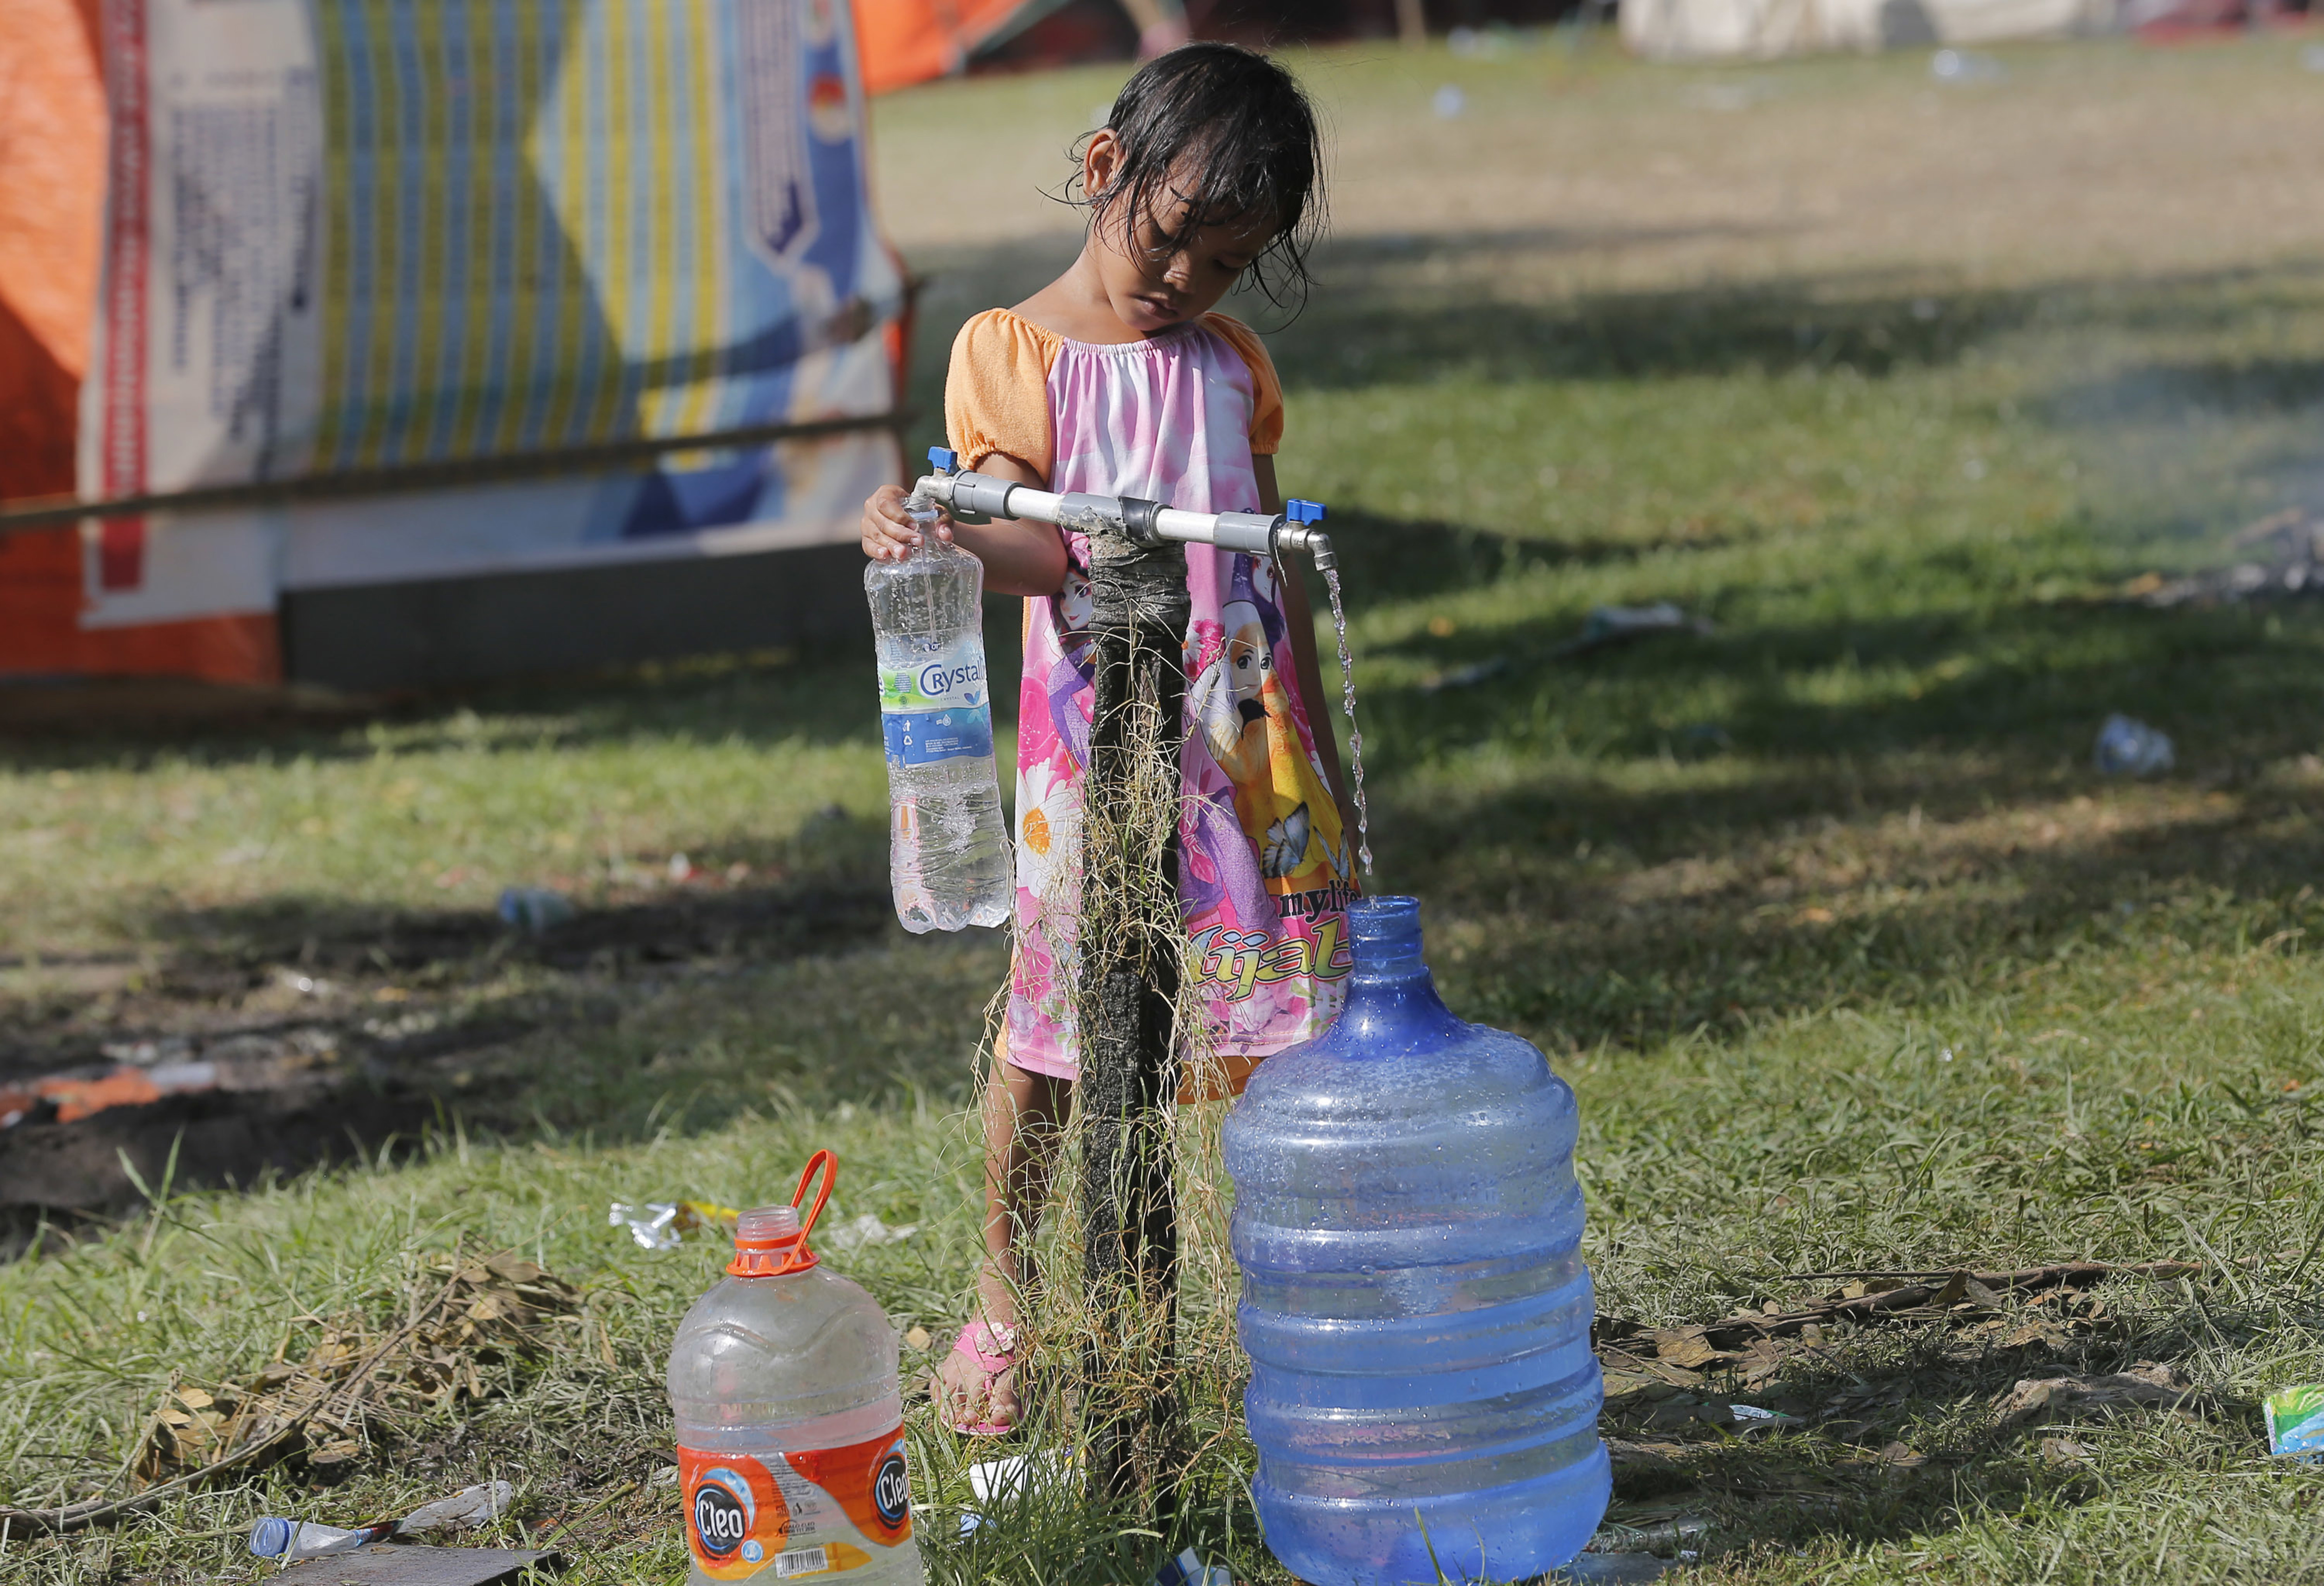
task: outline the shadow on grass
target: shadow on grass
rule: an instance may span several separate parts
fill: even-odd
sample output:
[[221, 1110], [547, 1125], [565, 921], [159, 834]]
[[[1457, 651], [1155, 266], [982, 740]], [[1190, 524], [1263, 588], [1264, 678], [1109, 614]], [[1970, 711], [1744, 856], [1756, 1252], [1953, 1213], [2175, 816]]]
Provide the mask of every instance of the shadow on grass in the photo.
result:
[[[2246, 800], [2233, 813], [2187, 815], [2101, 835], [2082, 820], [2070, 837], [2058, 819], [2024, 820], [1923, 844], [1890, 826], [1870, 841], [1832, 816], [1820, 835], [1812, 825], [1833, 802], [1831, 788], [1801, 779], [1759, 793], [1754, 812], [1766, 822], [1735, 841], [1738, 800], [1565, 798], [1548, 807], [1527, 853], [1507, 846], [1397, 866], [1393, 883], [1480, 926], [1480, 940], [1438, 966], [1449, 997], [1463, 1013], [1522, 1028], [1555, 1050], [1609, 1044], [1642, 1047], [1696, 1029], [1721, 1030], [1810, 1010], [1862, 1004], [1903, 1005], [2000, 987], [2014, 973], [2089, 948], [2135, 946], [2149, 936], [2227, 949], [2247, 948], [2277, 933], [2312, 934], [2324, 920], [2310, 879], [2324, 873], [2324, 840], [2298, 798]], [[1589, 822], [1638, 833], [1638, 802], [1721, 829], [1704, 837], [1734, 843], [1729, 853], [1674, 862], [1657, 873], [1609, 872], [1558, 853], [1563, 839]], [[1859, 788], [1895, 807], [1921, 786]], [[1788, 846], [1770, 840], [1785, 817], [1809, 839]], [[1513, 801], [1498, 803], [1489, 817], [1515, 824], [1524, 818]]]
[[[1642, 1515], [1687, 1514], [1714, 1519], [1720, 1552], [1836, 1536], [1860, 1545], [1954, 1530], [1979, 1515], [2017, 1512], [2029, 1503], [2073, 1508], [2108, 1498], [2116, 1486], [2103, 1464], [2107, 1424], [2180, 1415], [2243, 1423], [2251, 1442], [2259, 1443], [2259, 1404], [2214, 1387], [2193, 1391], [2178, 1409], [2153, 1404], [2046, 1413], [2005, 1426], [1995, 1407], [2025, 1379], [2101, 1377], [2142, 1364], [2169, 1364], [2200, 1381], [2202, 1357], [2224, 1344], [2241, 1347], [2281, 1331], [2282, 1317], [2247, 1313], [2217, 1291], [2172, 1301], [2133, 1322], [2107, 1317], [2094, 1333], [2023, 1343], [1978, 1345], [1943, 1327], [1869, 1329], [1792, 1358], [1777, 1378], [1750, 1388], [1737, 1376], [1714, 1377], [1692, 1391], [1662, 1390], [1610, 1403], [1603, 1432], [1618, 1450], [1613, 1519], [1635, 1525]], [[1779, 1412], [1789, 1423], [1734, 1426], [1725, 1412], [1731, 1398]]]
[[2186, 361], [2156, 361], [2105, 382], [2068, 387], [2052, 399], [2059, 411], [2078, 416], [2102, 415], [2114, 420], [2177, 421], [2195, 413], [2228, 417], [2264, 416], [2295, 412], [2324, 403], [2324, 358], [2259, 356]]
[[[2126, 913], [2168, 908], [2174, 932], [2225, 945], [2316, 925], [2311, 886], [2324, 872], [2324, 836], [2302, 760], [2320, 741], [2314, 702], [2324, 690], [2324, 613], [2302, 605], [2176, 611], [2018, 600], [1874, 620], [1749, 627], [1708, 637], [1673, 633], [1582, 655], [1557, 655], [1584, 614], [1575, 607], [1408, 637], [1379, 651], [1440, 670], [1495, 666], [1471, 687], [1370, 683], [1361, 691], [1369, 757], [1377, 778], [1422, 772], [1426, 794], [1375, 799], [1380, 881], [1483, 927], [1440, 972], [1465, 1010], [1520, 1026], [1554, 1044], [1646, 1043], [1689, 1029], [1971, 985], [2127, 929]], [[2157, 785], [2134, 788], [2099, 778], [2088, 763], [2098, 723], [2117, 709], [2149, 717], [2178, 739], [2181, 770]], [[1377, 555], [1382, 586], [1420, 594], [1426, 567], [1459, 558], [1388, 551], [1351, 535], [1352, 559]], [[1700, 722], [1674, 715], [1674, 700], [1719, 700]], [[1457, 553], [1489, 560], [1508, 549], [1473, 545]]]
[[[1949, 364], [2021, 328], [2100, 326], [2153, 333], [2224, 332], [2269, 325], [2287, 310], [2312, 308], [2324, 266], [2213, 271], [2126, 281], [2070, 279], [2019, 289], [1941, 288], [1887, 271], [1782, 278], [1739, 285], [1573, 293], [1533, 302], [1496, 289], [1496, 277], [1548, 262], [1522, 239], [1480, 236], [1334, 242], [1318, 254], [1324, 284], [1299, 316], [1279, 325], [1259, 304], [1249, 304], [1289, 390], [1424, 383], [1444, 377], [1517, 381], [1649, 380], [1846, 367], [1868, 377]], [[2305, 407], [2319, 398], [2315, 360], [2265, 357], [2155, 366], [2153, 389], [2182, 388], [2190, 398], [2239, 409]]]
[[[1578, 607], [1506, 624], [1470, 623], [1443, 641], [1421, 633], [1377, 652], [1425, 664], [1436, 678], [1491, 665], [1471, 686], [1366, 685], [1362, 702], [1384, 765], [1426, 765], [1484, 743], [1548, 752], [1560, 743], [1609, 759], [1698, 759], [1716, 749], [1769, 762], [1791, 757], [1929, 755], [1940, 752], [1978, 756], [1980, 769], [1945, 809], [2055, 787], [2062, 766], [2085, 762], [2100, 722], [2119, 710], [2153, 720], [2177, 741], [2181, 767], [2217, 785], [2235, 780], [2254, 767], [2318, 745], [2313, 704], [2324, 679], [2324, 611], [2298, 606], [2163, 613], [2075, 603], [1760, 628], [1733, 634], [1665, 633], [1582, 654], [1561, 655], [1587, 614]], [[1698, 685], [1717, 685], [1711, 720], [1678, 720], [1671, 700], [1704, 696]], [[1941, 780], [1913, 794], [1931, 808], [1950, 797]], [[1659, 824], [1650, 811], [1628, 819], [1650, 830]]]
[[0, 1260], [42, 1213], [69, 1219], [114, 1215], [143, 1203], [145, 1185], [249, 1186], [272, 1174], [408, 1152], [430, 1130], [514, 1139], [580, 1132], [613, 1143], [725, 1126], [741, 1111], [893, 1104], [918, 1093], [954, 1106], [966, 1095], [978, 1013], [1001, 968], [988, 942], [912, 962], [878, 949], [900, 936], [886, 887], [837, 883], [779, 888], [672, 889], [670, 895], [590, 908], [539, 936], [513, 930], [487, 911], [381, 912], [300, 899], [172, 915], [154, 922], [165, 947], [114, 977], [111, 1006], [85, 1019], [78, 1006], [0, 1005], [0, 1099], [25, 1106], [29, 1082], [51, 1074], [105, 1074], [121, 1059], [217, 1071], [212, 1087], [68, 1120], [45, 1103], [0, 1135]]
[[794, 886], [687, 886], [657, 896], [578, 908], [571, 918], [538, 932], [515, 929], [491, 909], [420, 911], [351, 906], [334, 899], [276, 896], [252, 904], [164, 913], [150, 922], [153, 936], [175, 945], [161, 973], [192, 977], [230, 967], [254, 973], [274, 964], [291, 964], [318, 975], [438, 970], [472, 961], [610, 973], [647, 964], [739, 959], [760, 963], [852, 950], [883, 935], [893, 917], [887, 887], [836, 881]]
[[[1940, 287], [1901, 271], [1857, 271], [1720, 285], [1560, 294], [1540, 302], [1494, 287], [1554, 270], [1568, 256], [1650, 244], [1698, 241], [1760, 228], [1558, 228], [1328, 238], [1311, 257], [1318, 285], [1295, 314], [1244, 291], [1221, 306], [1260, 330], [1287, 388], [1343, 389], [1441, 379], [1637, 380], [1848, 367], [1868, 376], [1950, 363], [1996, 338], [2037, 323], [2055, 327], [2100, 323], [2144, 332], [2225, 331], [2310, 304], [2324, 265], [2194, 272], [2132, 281], [2072, 278], [2017, 289]], [[927, 276], [911, 384], [931, 445], [940, 429], [936, 412], [954, 335], [970, 316], [1028, 297], [1071, 263], [1075, 244], [1055, 238], [980, 248], [931, 249], [913, 262]], [[2172, 366], [2189, 390], [2245, 405], [2304, 406], [2319, 397], [2313, 360], [2265, 358]]]

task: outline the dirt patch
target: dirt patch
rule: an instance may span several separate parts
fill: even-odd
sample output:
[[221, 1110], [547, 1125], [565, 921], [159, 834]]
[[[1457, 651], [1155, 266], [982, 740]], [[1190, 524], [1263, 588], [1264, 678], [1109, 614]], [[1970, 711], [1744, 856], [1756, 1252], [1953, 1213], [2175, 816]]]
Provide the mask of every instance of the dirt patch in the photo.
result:
[[144, 1203], [148, 1189], [248, 1185], [269, 1173], [293, 1173], [410, 1144], [455, 1114], [469, 1128], [522, 1127], [522, 1109], [508, 1069], [517, 1046], [540, 1031], [588, 1027], [651, 982], [859, 945], [886, 931], [891, 910], [880, 890], [735, 889], [587, 908], [540, 935], [515, 930], [484, 911], [328, 916], [305, 909], [166, 921], [164, 933], [188, 944], [173, 954], [90, 955], [88, 962], [5, 965], [43, 977], [40, 991], [0, 1002], [0, 1259], [22, 1252], [44, 1221], [65, 1226], [116, 1216]]
[[0, 1253], [17, 1255], [45, 1213], [69, 1222], [120, 1213], [143, 1202], [137, 1180], [152, 1188], [248, 1184], [269, 1171], [286, 1173], [374, 1153], [395, 1139], [416, 1142], [421, 1130], [440, 1115], [433, 1098], [353, 1083], [274, 1091], [213, 1092], [170, 1096], [142, 1105], [112, 1108], [75, 1122], [28, 1121], [0, 1132]]

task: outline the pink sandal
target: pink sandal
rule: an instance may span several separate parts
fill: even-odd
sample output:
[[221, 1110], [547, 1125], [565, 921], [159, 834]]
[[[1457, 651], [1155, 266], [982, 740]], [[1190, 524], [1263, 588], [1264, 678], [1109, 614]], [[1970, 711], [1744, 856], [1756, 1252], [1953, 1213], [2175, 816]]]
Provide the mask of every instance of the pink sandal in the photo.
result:
[[[967, 1356], [989, 1380], [1015, 1367], [1016, 1328], [995, 1327], [980, 1319], [969, 1323], [955, 1341], [951, 1354]], [[946, 1416], [945, 1424], [954, 1433], [974, 1436], [1001, 1436], [1015, 1430], [1015, 1421], [954, 1422]]]

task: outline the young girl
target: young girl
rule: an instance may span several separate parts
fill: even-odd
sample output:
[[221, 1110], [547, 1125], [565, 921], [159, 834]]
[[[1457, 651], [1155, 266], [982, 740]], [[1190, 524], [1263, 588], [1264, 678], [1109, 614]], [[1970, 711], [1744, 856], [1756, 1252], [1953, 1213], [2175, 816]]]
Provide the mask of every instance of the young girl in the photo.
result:
[[[1270, 297], [1280, 278], [1305, 285], [1304, 257], [1320, 208], [1317, 128], [1295, 79], [1260, 54], [1208, 42], [1163, 55], [1133, 76], [1082, 153], [1082, 200], [1091, 212], [1084, 248], [1067, 272], [1018, 307], [971, 318], [954, 344], [945, 393], [947, 429], [963, 467], [1049, 490], [1151, 499], [1194, 512], [1280, 510], [1273, 461], [1283, 422], [1280, 389], [1267, 353], [1248, 327], [1211, 309], [1248, 272]], [[1264, 1056], [1320, 1033], [1338, 1012], [1349, 963], [1342, 908], [1355, 892], [1337, 747], [1323, 716], [1312, 620], [1299, 576], [1250, 556], [1189, 545], [1188, 694], [1179, 891], [1212, 1050], [1234, 1092]], [[982, 561], [987, 589], [1027, 596], [1016, 802], [1017, 928], [1007, 1015], [986, 1099], [987, 1203], [978, 1310], [938, 1371], [942, 1414], [957, 1431], [995, 1434], [1014, 1425], [1018, 1240], [1038, 1210], [1041, 1163], [1029, 1142], [1063, 1120], [1077, 1069], [1074, 986], [1081, 797], [1092, 719], [1087, 539], [1039, 523], [954, 524], [935, 530]], [[891, 485], [866, 502], [861, 530], [867, 557], [902, 558], [919, 542]]]

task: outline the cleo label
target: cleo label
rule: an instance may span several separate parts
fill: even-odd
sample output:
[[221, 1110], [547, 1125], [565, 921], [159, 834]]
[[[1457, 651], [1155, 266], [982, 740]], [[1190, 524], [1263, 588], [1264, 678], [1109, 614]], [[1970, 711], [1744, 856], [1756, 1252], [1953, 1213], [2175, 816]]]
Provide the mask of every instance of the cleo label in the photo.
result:
[[768, 1458], [678, 1449], [687, 1512], [688, 1547], [699, 1570], [717, 1581], [742, 1581], [767, 1572], [775, 1580], [835, 1576], [872, 1563], [882, 1551], [910, 1543], [909, 1478], [901, 1425], [883, 1436], [838, 1448], [787, 1452]]

